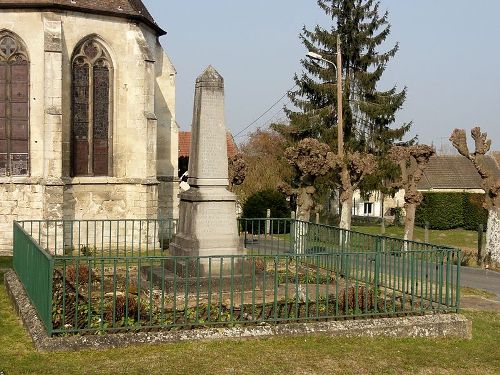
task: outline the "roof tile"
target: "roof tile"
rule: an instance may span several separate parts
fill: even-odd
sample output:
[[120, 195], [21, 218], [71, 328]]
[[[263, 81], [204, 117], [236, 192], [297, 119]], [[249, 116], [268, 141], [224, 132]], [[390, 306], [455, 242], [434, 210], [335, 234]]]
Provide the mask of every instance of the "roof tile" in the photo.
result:
[[120, 17], [137, 19], [142, 21], [152, 27], [161, 35], [166, 34], [156, 23], [144, 4], [141, 0], [53, 0], [0, 0], [0, 8], [8, 9], [9, 8], [54, 8], [72, 10], [90, 13], [108, 14]]
[[[179, 152], [178, 157], [189, 157], [190, 153], [191, 136], [191, 132], [180, 131], [179, 134]], [[227, 143], [227, 147], [228, 157], [232, 157], [238, 153], [238, 150], [236, 145], [231, 134], [232, 133], [227, 132], [226, 135]]]
[[[481, 179], [477, 171], [471, 161], [462, 156], [436, 156], [431, 158], [427, 167], [424, 171], [424, 176], [418, 184], [419, 190], [444, 189], [462, 190], [473, 189], [481, 189]], [[497, 178], [500, 178], [500, 169], [493, 156], [487, 156], [487, 164]]]

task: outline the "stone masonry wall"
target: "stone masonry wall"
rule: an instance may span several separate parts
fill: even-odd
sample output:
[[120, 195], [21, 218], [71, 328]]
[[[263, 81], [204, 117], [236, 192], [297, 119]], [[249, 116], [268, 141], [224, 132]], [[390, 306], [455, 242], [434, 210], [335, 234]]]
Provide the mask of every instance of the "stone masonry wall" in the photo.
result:
[[[53, 12], [16, 9], [1, 11], [0, 16], [0, 29], [7, 29], [18, 35], [26, 45], [30, 61], [30, 177], [0, 177], [0, 254], [12, 253], [12, 224], [13, 220], [110, 219], [151, 219], [161, 217], [177, 217], [177, 125], [175, 119], [175, 69], [162, 48], [154, 32], [149, 27], [120, 18], [66, 11]], [[70, 178], [71, 162], [71, 58], [76, 47], [84, 38], [95, 37], [107, 48], [113, 63], [112, 127], [110, 131], [112, 147], [112, 177]]]
[[0, 250], [0, 255], [6, 255], [12, 252], [12, 246], [13, 220], [28, 220], [34, 217], [43, 217], [43, 212], [44, 206], [43, 202], [44, 198], [44, 186], [35, 183], [27, 184], [0, 184]]

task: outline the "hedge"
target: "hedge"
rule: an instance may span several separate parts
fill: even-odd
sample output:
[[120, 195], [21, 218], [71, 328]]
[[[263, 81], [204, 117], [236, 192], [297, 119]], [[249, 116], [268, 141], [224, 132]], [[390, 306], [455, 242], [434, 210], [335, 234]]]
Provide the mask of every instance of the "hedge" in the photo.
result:
[[486, 229], [488, 218], [488, 211], [483, 207], [484, 201], [484, 195], [480, 194], [464, 194], [464, 219], [463, 228], [469, 230], [478, 230], [479, 224], [483, 224], [484, 231]]
[[446, 230], [460, 227], [469, 230], [477, 230], [479, 224], [483, 224], [486, 229], [488, 213], [483, 207], [484, 198], [484, 194], [460, 193], [424, 193], [424, 198], [421, 204], [417, 207], [415, 221], [416, 224], [423, 227], [428, 221], [430, 229]]
[[[253, 194], [246, 200], [243, 206], [243, 218], [265, 218], [267, 213], [267, 209], [271, 209], [271, 218], [290, 218], [290, 207], [283, 194], [275, 190], [265, 190]], [[276, 234], [286, 232], [284, 233], [289, 233], [289, 222], [287, 225], [273, 226], [273, 232]], [[255, 221], [253, 227], [254, 227], [253, 232], [257, 233], [258, 232], [263, 233], [265, 228], [263, 227], [261, 222]]]

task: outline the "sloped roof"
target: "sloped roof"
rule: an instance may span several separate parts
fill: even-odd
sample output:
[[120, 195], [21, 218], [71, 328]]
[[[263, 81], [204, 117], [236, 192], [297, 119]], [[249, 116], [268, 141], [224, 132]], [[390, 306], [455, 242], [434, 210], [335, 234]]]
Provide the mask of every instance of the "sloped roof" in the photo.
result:
[[500, 151], [494, 151], [492, 152], [491, 153], [492, 157], [494, 158], [499, 168], [500, 168]]
[[[191, 136], [191, 132], [180, 131], [179, 134], [179, 152], [178, 157], [189, 157], [190, 153]], [[233, 139], [232, 135], [228, 132], [226, 133], [227, 145], [227, 149], [228, 157], [232, 157], [237, 154], [238, 151]]]
[[144, 23], [151, 27], [161, 36], [167, 33], [158, 26], [144, 4], [141, 0], [0, 0], [0, 9], [17, 9], [21, 8], [28, 9], [32, 8], [39, 9], [57, 9], [78, 11], [87, 13], [109, 15], [136, 20]]
[[[424, 171], [424, 175], [418, 185], [418, 190], [445, 189], [456, 190], [481, 189], [481, 179], [477, 171], [471, 161], [464, 157], [460, 156], [436, 156], [430, 159], [428, 166]], [[487, 164], [497, 178], [500, 178], [500, 169], [493, 156], [487, 156]]]

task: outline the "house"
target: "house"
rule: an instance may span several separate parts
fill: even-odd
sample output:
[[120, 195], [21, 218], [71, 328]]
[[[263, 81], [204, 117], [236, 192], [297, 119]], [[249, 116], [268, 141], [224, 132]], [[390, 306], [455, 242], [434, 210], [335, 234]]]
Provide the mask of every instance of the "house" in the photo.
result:
[[[472, 162], [459, 154], [454, 156], [436, 156], [431, 158], [418, 185], [418, 190], [422, 192], [452, 192], [485, 193], [481, 186], [482, 180]], [[490, 170], [493, 172], [496, 177], [500, 178], [500, 168], [494, 155], [486, 156], [486, 161]]]
[[12, 221], [25, 219], [78, 220], [173, 217], [177, 216], [177, 171], [178, 129], [175, 119], [175, 69], [158, 39], [165, 34], [140, 0], [83, 0], [73, 1], [51, 0], [0, 0], [0, 252], [10, 252], [12, 239]]
[[[418, 190], [423, 193], [435, 192], [444, 193], [474, 193], [485, 194], [481, 186], [482, 181], [477, 171], [471, 161], [460, 155], [452, 156], [435, 156], [431, 158], [418, 185]], [[394, 197], [381, 194], [381, 192], [373, 192], [367, 197], [363, 197], [358, 189], [355, 193], [353, 199], [353, 210], [352, 214], [355, 216], [374, 217], [390, 216], [393, 209], [399, 207], [404, 208], [404, 190], [398, 191]], [[486, 161], [496, 177], [500, 178], [500, 152], [493, 152], [487, 157]], [[334, 201], [331, 210], [338, 213], [338, 203]]]
[[[178, 167], [179, 165], [178, 176], [180, 177], [188, 170], [190, 150], [191, 140], [191, 132], [185, 131], [180, 131], [178, 137], [179, 141], [178, 142], [179, 147], [178, 156]], [[234, 156], [238, 153], [238, 149], [230, 132], [226, 132], [227, 149], [228, 159]]]

